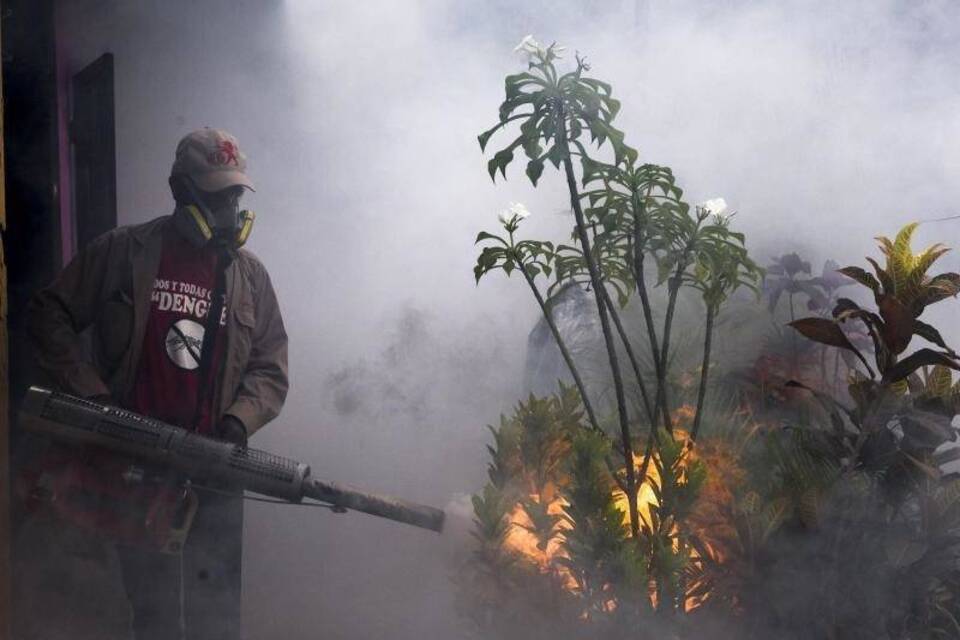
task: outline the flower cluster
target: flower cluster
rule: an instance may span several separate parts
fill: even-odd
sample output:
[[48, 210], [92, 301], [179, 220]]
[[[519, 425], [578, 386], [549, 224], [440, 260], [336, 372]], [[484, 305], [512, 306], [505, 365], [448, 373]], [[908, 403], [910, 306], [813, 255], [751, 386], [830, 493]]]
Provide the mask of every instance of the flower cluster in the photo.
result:
[[542, 62], [547, 62], [551, 59], [561, 59], [562, 53], [567, 48], [559, 46], [554, 43], [548, 47], [544, 47], [531, 35], [527, 35], [522, 40], [514, 49], [514, 53], [520, 53], [527, 56], [528, 61], [532, 62], [536, 59]]
[[724, 198], [719, 197], [704, 201], [697, 205], [697, 208], [702, 211], [707, 215], [712, 215], [716, 224], [722, 226], [728, 225], [735, 212], [727, 213], [728, 207]]
[[516, 229], [520, 221], [526, 218], [530, 215], [530, 211], [521, 203], [510, 203], [509, 207], [498, 214], [498, 219], [508, 231], [512, 232]]

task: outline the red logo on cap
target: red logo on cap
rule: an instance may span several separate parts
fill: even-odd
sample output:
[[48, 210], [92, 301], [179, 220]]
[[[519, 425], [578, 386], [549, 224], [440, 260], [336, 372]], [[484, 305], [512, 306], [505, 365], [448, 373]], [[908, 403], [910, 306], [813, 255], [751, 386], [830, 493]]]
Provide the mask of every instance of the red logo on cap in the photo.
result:
[[208, 162], [213, 165], [222, 166], [232, 162], [235, 166], [239, 166], [239, 160], [238, 156], [239, 150], [235, 144], [227, 140], [223, 140], [218, 142], [217, 150], [207, 156]]

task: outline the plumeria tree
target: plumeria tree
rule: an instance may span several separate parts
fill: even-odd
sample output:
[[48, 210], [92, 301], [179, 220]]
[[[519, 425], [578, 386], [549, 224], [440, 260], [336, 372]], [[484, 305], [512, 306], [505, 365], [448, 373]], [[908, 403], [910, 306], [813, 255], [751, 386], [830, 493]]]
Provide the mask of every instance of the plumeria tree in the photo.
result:
[[[603, 438], [613, 438], [613, 447], [591, 447], [590, 451], [604, 451], [607, 473], [626, 498], [627, 525], [631, 538], [647, 541], [647, 550], [672, 548], [670, 540], [682, 535], [671, 496], [690, 495], [677, 488], [683, 485], [696, 492], [691, 473], [670, 473], [685, 456], [676, 446], [671, 401], [666, 385], [678, 295], [683, 287], [700, 290], [705, 308], [705, 340], [695, 426], [688, 440], [691, 444], [700, 428], [707, 385], [714, 320], [724, 301], [740, 286], [756, 287], [761, 272], [747, 255], [742, 234], [733, 231], [724, 200], [718, 198], [693, 207], [686, 203], [669, 167], [639, 163], [639, 152], [625, 143], [625, 135], [613, 124], [621, 106], [608, 83], [589, 76], [590, 66], [577, 54], [569, 71], [559, 70], [562, 48], [554, 44], [544, 47], [528, 36], [516, 49], [528, 59], [528, 70], [507, 77], [497, 124], [477, 137], [483, 151], [496, 133], [513, 130], [516, 136], [487, 162], [490, 178], [505, 177], [519, 149], [526, 157], [526, 176], [534, 186], [539, 185], [548, 163], [561, 172], [573, 220], [570, 244], [518, 238], [518, 230], [529, 211], [515, 203], [499, 215], [502, 233], [480, 232], [476, 242], [484, 244], [474, 269], [477, 282], [493, 270], [521, 274], [535, 298], [579, 392], [591, 430]], [[582, 376], [550, 313], [552, 292], [572, 282], [592, 291], [614, 394], [615, 435], [603, 430], [604, 419], [590, 398]], [[641, 518], [637, 500], [651, 461], [659, 465], [660, 485], [652, 487], [659, 498], [652, 514], [673, 513], [661, 527]], [[620, 315], [636, 295], [644, 318], [645, 336], [630, 336]], [[654, 562], [654, 554], [647, 557], [652, 580], [674, 585], [683, 564]], [[667, 304], [659, 323], [649, 291], [649, 286], [666, 288]], [[642, 405], [639, 412], [628, 411], [627, 385], [635, 385]], [[637, 346], [647, 343], [654, 371], [646, 371], [637, 354]], [[658, 606], [683, 609], [683, 597], [660, 598]], [[639, 455], [638, 434], [648, 432], [643, 455]], [[632, 372], [632, 380], [625, 375], [624, 361]], [[673, 462], [660, 459], [670, 450]]]

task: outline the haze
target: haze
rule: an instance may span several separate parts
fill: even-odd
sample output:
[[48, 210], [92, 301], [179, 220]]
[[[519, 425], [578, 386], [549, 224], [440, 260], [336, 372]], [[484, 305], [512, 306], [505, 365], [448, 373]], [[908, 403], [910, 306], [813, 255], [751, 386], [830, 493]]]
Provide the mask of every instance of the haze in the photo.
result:
[[[758, 262], [798, 249], [818, 267], [826, 257], [851, 265], [873, 250], [873, 235], [894, 233], [905, 222], [957, 214], [960, 197], [960, 82], [955, 67], [960, 41], [960, 6], [951, 2], [744, 2], [644, 1], [330, 2], [74, 0], [60, 3], [59, 35], [65, 64], [77, 69], [107, 50], [116, 54], [119, 215], [121, 223], [142, 222], [172, 209], [166, 181], [176, 142], [186, 131], [206, 125], [225, 128], [239, 137], [259, 191], [244, 202], [259, 213], [250, 247], [268, 266], [281, 303], [291, 343], [291, 391], [283, 415], [255, 438], [253, 445], [310, 462], [317, 476], [440, 506], [479, 489], [484, 480], [486, 428], [527, 392], [521, 385], [525, 344], [538, 312], [521, 281], [495, 275], [474, 286], [475, 233], [496, 228], [496, 212], [519, 200], [535, 213], [523, 226], [529, 237], [564, 238], [567, 225], [564, 185], [550, 167], [535, 191], [523, 176], [521, 162], [510, 167], [507, 182], [491, 183], [475, 136], [495, 122], [505, 76], [524, 67], [512, 48], [528, 33], [546, 44], [554, 40], [587, 56], [594, 76], [611, 82], [624, 107], [618, 122], [645, 161], [672, 166], [692, 202], [722, 195], [738, 214], [735, 218]], [[452, 608], [451, 571], [458, 542], [358, 514], [336, 516], [319, 509], [250, 504], [247, 514], [245, 582], [246, 618], [249, 638], [453, 638], [465, 633]], [[919, 241], [956, 244], [958, 221], [923, 225]], [[943, 265], [957, 269], [954, 254]]]

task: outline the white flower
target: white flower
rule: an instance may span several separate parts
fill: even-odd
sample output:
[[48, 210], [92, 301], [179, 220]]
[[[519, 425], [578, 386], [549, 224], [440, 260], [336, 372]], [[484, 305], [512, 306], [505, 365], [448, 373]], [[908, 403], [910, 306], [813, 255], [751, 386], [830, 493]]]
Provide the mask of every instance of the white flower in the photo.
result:
[[535, 56], [544, 61], [547, 58], [548, 52], [552, 53], [553, 58], [558, 59], [562, 57], [561, 54], [567, 48], [554, 44], [549, 47], [545, 47], [535, 40], [532, 35], [527, 35], [522, 40], [514, 49], [514, 53], [520, 53], [525, 55], [532, 60]]
[[530, 211], [521, 203], [510, 203], [509, 207], [498, 214], [499, 221], [506, 227], [511, 226], [515, 226], [522, 220], [526, 218], [530, 215]]
[[532, 34], [531, 34], [524, 37], [520, 43], [515, 47], [514, 52], [517, 53], [525, 53], [532, 56], [540, 52], [544, 51], [543, 47], [533, 38]]
[[511, 203], [509, 209], [514, 215], [520, 219], [525, 219], [530, 215], [530, 211], [521, 203]]
[[721, 197], [707, 200], [699, 204], [698, 207], [715, 216], [722, 216], [728, 208], [725, 199]]

